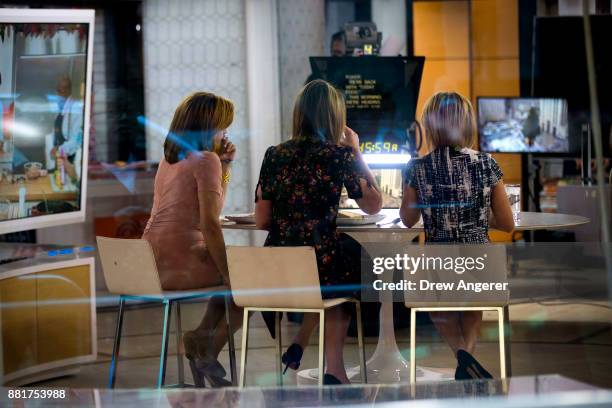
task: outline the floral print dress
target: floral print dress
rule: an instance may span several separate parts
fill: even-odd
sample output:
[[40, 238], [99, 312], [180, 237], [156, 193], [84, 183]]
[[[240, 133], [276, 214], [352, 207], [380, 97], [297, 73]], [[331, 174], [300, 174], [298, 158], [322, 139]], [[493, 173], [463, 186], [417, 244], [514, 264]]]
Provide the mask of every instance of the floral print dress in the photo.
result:
[[363, 177], [352, 148], [339, 146], [326, 141], [295, 141], [291, 140], [267, 149], [262, 163], [258, 185], [261, 189], [262, 199], [272, 201], [272, 218], [265, 246], [313, 246], [316, 252], [320, 282], [324, 298], [350, 295], [355, 296], [359, 295], [360, 272], [348, 258], [340, 242], [340, 235], [337, 230], [336, 221], [342, 187], [346, 188], [350, 198], [358, 199], [363, 196], [358, 178]]

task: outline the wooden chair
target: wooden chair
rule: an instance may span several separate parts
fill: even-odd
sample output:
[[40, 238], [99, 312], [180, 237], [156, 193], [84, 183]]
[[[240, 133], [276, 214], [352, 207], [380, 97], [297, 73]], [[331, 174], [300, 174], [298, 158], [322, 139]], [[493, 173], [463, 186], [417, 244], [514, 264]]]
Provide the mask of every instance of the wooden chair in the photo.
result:
[[[509, 303], [509, 290], [497, 291], [491, 295], [462, 295], [441, 292], [434, 295], [428, 294], [421, 297], [413, 291], [406, 290], [404, 294], [405, 306], [411, 309], [410, 332], [410, 384], [416, 384], [416, 314], [420, 312], [467, 311], [493, 311], [497, 313], [499, 339], [500, 369], [500, 378], [505, 379], [507, 374], [506, 367], [505, 330], [504, 308]], [[472, 278], [482, 276], [484, 281], [507, 283], [507, 267], [506, 248], [502, 245], [465, 245], [461, 246], [429, 245], [424, 255], [439, 256], [473, 256], [486, 253], [485, 269], [471, 274]], [[438, 278], [440, 282], [457, 281], [468, 277], [464, 275], [456, 275], [454, 271], [448, 271], [444, 278]], [[408, 252], [414, 251], [414, 256], [419, 256], [424, 252], [423, 247], [414, 245], [414, 248], [407, 247]], [[413, 281], [420, 271], [413, 275], [410, 270], [404, 270], [404, 279]], [[435, 272], [431, 275], [441, 276], [439, 272]]]
[[319, 313], [319, 331], [318, 384], [323, 385], [324, 369], [324, 355], [325, 311], [333, 307], [349, 302], [355, 303], [356, 307], [360, 368], [362, 381], [366, 384], [367, 380], [360, 301], [350, 298], [323, 299], [321, 294], [317, 263], [314, 248], [310, 247], [233, 247], [229, 246], [227, 250], [228, 264], [233, 297], [236, 304], [244, 308], [240, 376], [239, 386], [244, 388], [248, 346], [249, 313], [255, 311], [277, 312], [275, 321], [277, 338], [276, 351], [278, 385], [282, 385], [281, 348], [281, 337], [279, 312]]
[[[184, 376], [183, 358], [180, 348], [182, 337], [180, 305], [181, 301], [197, 299], [205, 299], [220, 295], [225, 297], [226, 318], [228, 317], [229, 303], [229, 292], [227, 286], [219, 286], [182, 291], [166, 291], [162, 289], [154, 254], [148, 241], [140, 239], [122, 239], [101, 237], [97, 236], [97, 242], [107, 288], [111, 293], [119, 295], [119, 306], [109, 378], [109, 388], [114, 388], [115, 384], [118, 361], [124, 311], [126, 302], [131, 300], [143, 303], [162, 303], [164, 311], [163, 331], [157, 385], [157, 389], [165, 386], [165, 379], [171, 316], [173, 306], [175, 306], [178, 377], [179, 382], [176, 386], [185, 387]], [[232, 383], [236, 385], [235, 345], [228, 318], [228, 344], [230, 360], [230, 367]]]

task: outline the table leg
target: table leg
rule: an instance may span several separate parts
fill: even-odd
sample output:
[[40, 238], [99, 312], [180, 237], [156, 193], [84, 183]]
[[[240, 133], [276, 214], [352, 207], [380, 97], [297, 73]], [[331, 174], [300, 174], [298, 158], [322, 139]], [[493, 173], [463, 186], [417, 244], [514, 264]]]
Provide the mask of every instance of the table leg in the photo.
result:
[[[369, 383], [380, 383], [409, 382], [410, 366], [409, 360], [403, 357], [397, 344], [394, 328], [393, 300], [391, 291], [380, 291], [381, 306], [380, 313], [380, 326], [378, 342], [374, 353], [366, 363]], [[376, 233], [357, 233], [346, 233], [356, 240], [367, 250], [368, 243], [375, 242], [410, 242], [419, 235], [415, 233], [391, 233], [386, 232]], [[436, 371], [426, 369], [422, 367], [417, 367], [417, 380], [436, 380], [447, 379], [446, 375]], [[380, 277], [387, 282], [393, 281], [393, 273], [385, 273]], [[358, 372], [358, 367], [349, 370], [349, 375], [354, 372]]]

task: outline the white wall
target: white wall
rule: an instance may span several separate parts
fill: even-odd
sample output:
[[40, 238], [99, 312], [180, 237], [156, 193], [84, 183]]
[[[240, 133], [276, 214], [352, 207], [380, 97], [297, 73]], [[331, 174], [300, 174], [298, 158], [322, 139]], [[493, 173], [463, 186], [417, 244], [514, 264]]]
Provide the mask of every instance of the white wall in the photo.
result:
[[282, 134], [284, 141], [291, 136], [291, 119], [294, 100], [298, 91], [304, 84], [311, 72], [308, 57], [324, 55], [324, 45], [327, 40], [325, 36], [325, 0], [278, 0], [278, 37], [281, 105], [282, 119]]
[[251, 187], [254, 192], [257, 181], [262, 160], [266, 150], [269, 146], [278, 144], [281, 140], [281, 128], [279, 78], [278, 32], [277, 27], [278, 17], [276, 0], [247, 0], [246, 5], [247, 78], [248, 85], [249, 131], [251, 162]]
[[[559, 0], [558, 5], [559, 15], [564, 16], [578, 15], [582, 15], [582, 6], [583, 0]], [[594, 0], [589, 0], [589, 13], [595, 13], [596, 1]]]
[[400, 54], [406, 55], [407, 51], [406, 43], [407, 33], [406, 10], [406, 0], [372, 0], [372, 20], [377, 26], [378, 31], [383, 33], [383, 43], [393, 36], [399, 40], [404, 45], [400, 50]]
[[105, 42], [104, 15], [103, 11], [97, 10], [95, 19], [92, 76], [93, 80], [92, 85], [92, 91], [93, 95], [91, 113], [90, 145], [89, 158], [90, 161], [109, 162], [112, 158], [117, 157], [118, 143], [117, 135], [110, 132], [107, 97], [108, 93], [106, 77], [106, 55], [113, 51], [107, 48]]
[[[237, 147], [237, 157], [233, 168], [231, 184], [224, 209], [225, 213], [242, 212], [252, 207], [252, 193], [250, 171], [250, 151], [248, 135], [248, 112], [245, 21], [245, 0], [148, 0], [143, 3], [143, 26], [145, 93], [145, 115], [152, 125], [146, 129], [147, 149], [147, 159], [157, 161], [162, 157], [164, 132], [168, 127], [175, 109], [183, 97], [197, 90], [213, 92], [233, 100], [236, 109], [234, 122], [230, 130], [230, 137]], [[243, 238], [234, 237], [238, 242], [243, 242]], [[162, 131], [156, 130], [157, 125]]]
[[3, 42], [0, 43], [0, 72], [2, 76], [2, 82], [0, 85], [0, 93], [4, 94], [8, 94], [12, 92], [13, 71], [12, 66], [13, 68], [14, 41], [15, 37], [12, 29], [10, 27], [5, 33], [6, 35]]

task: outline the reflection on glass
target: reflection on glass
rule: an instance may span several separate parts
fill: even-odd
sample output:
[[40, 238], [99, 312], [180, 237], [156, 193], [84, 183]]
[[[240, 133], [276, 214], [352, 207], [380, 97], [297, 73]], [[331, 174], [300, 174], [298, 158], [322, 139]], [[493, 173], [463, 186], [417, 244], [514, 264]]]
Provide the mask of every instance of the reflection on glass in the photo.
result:
[[0, 25], [0, 106], [2, 112], [0, 126], [0, 220], [4, 220], [80, 210], [81, 175], [83, 152], [84, 105], [87, 41], [87, 24], [4, 24]]
[[[402, 169], [374, 169], [372, 171], [375, 176], [383, 194], [383, 208], [400, 208], [402, 197], [402, 190], [403, 186], [402, 181]], [[344, 188], [343, 189], [340, 202], [340, 208], [359, 208], [355, 200], [348, 198], [348, 194]]]

